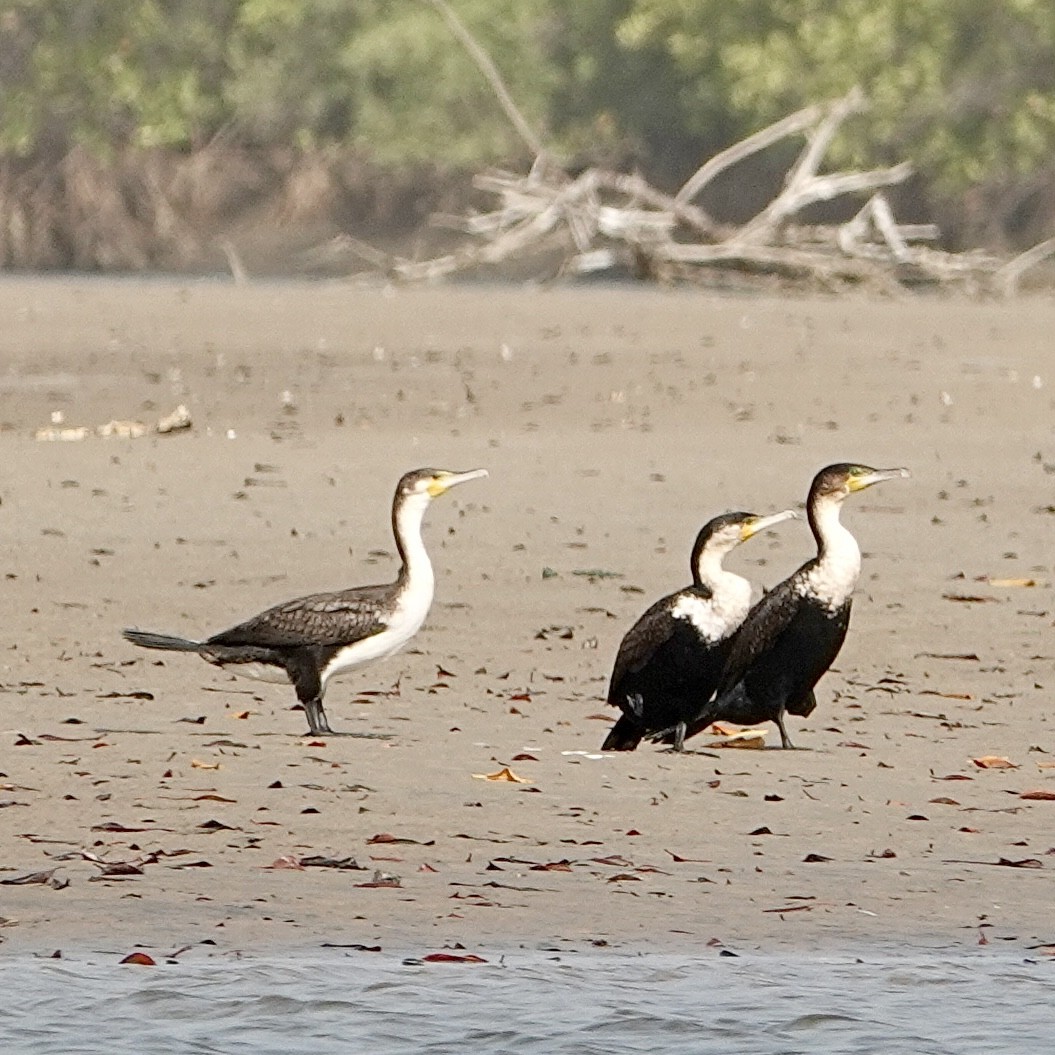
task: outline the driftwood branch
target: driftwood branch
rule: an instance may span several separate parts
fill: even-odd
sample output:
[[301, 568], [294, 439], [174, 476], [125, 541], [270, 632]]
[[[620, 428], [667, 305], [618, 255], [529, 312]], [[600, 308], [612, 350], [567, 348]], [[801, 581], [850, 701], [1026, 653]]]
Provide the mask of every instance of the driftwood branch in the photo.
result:
[[[640, 176], [591, 167], [573, 175], [555, 161], [514, 103], [496, 67], [444, 0], [429, 0], [476, 62], [517, 132], [536, 158], [527, 175], [494, 170], [477, 175], [474, 186], [497, 199], [492, 210], [459, 218], [442, 217], [444, 225], [459, 227], [471, 240], [451, 252], [428, 260], [385, 259], [384, 272], [407, 281], [433, 280], [468, 268], [496, 265], [532, 254], [562, 254], [561, 273], [582, 273], [624, 267], [654, 278], [684, 280], [718, 268], [745, 274], [766, 274], [829, 286], [863, 282], [890, 289], [906, 283], [961, 284], [973, 290], [994, 288], [1013, 293], [1023, 272], [1055, 252], [1055, 238], [1008, 263], [980, 253], [951, 254], [918, 243], [936, 241], [939, 231], [932, 225], [899, 225], [882, 190], [907, 180], [913, 169], [906, 163], [865, 171], [824, 172], [821, 168], [835, 137], [846, 120], [867, 111], [867, 101], [859, 87], [826, 104], [806, 107], [731, 146], [704, 162], [673, 196], [656, 189]], [[773, 199], [751, 219], [739, 225], [720, 224], [695, 200], [717, 176], [778, 142], [794, 136], [804, 137], [805, 144]], [[861, 195], [866, 203], [845, 223], [805, 225], [801, 215], [810, 205]]]
[[1002, 293], [1007, 297], [1013, 296], [1017, 293], [1019, 281], [1025, 272], [1050, 257], [1055, 255], [1055, 238], [1051, 238], [1034, 246], [1000, 267], [995, 276]]
[[820, 106], [813, 105], [790, 115], [717, 154], [702, 165], [676, 194], [675, 201], [680, 204], [687, 203], [696, 197], [718, 174], [745, 159], [790, 136], [803, 133], [817, 122], [820, 114]]

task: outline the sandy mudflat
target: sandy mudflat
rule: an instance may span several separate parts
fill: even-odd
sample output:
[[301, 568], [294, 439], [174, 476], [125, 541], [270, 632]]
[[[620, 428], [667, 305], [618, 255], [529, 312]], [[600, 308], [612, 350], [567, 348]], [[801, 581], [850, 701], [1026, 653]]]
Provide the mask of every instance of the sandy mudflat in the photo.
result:
[[[476, 950], [515, 946], [698, 948], [714, 938], [733, 949], [819, 948], [888, 941], [921, 946], [1054, 943], [1055, 802], [1020, 795], [1055, 788], [1055, 304], [721, 298], [693, 292], [467, 289], [383, 292], [342, 287], [12, 280], [0, 281], [0, 880], [52, 869], [60, 885], [0, 885], [5, 950], [172, 948], [210, 940], [220, 950], [276, 950], [329, 942], [428, 951], [457, 940]], [[605, 733], [603, 691], [619, 637], [650, 600], [686, 582], [689, 547], [702, 520], [730, 507], [769, 511], [800, 501], [816, 468], [842, 459], [911, 467], [914, 476], [851, 499], [844, 515], [866, 554], [849, 639], [810, 719], [791, 722], [798, 752], [712, 750], [677, 758], [656, 749], [592, 759]], [[423, 463], [492, 472], [433, 505], [426, 529], [439, 581], [432, 615], [410, 651], [332, 685], [326, 703], [335, 727], [380, 737], [308, 741], [291, 689], [236, 680], [191, 656], [141, 652], [119, 639], [124, 625], [202, 636], [289, 596], [391, 577], [395, 564], [387, 511], [396, 478]], [[155, 419], [185, 403], [194, 430], [164, 437], [38, 443], [33, 434], [60, 410], [68, 426]], [[813, 551], [802, 521], [749, 543], [730, 562], [760, 585], [776, 583]], [[104, 879], [80, 850], [114, 863], [161, 852], [139, 875]], [[355, 859], [365, 871], [267, 866], [312, 856]], [[531, 785], [474, 780], [508, 765]], [[979, 769], [978, 756], [1006, 756], [1016, 768]], [[401, 885], [367, 887], [377, 869]]]

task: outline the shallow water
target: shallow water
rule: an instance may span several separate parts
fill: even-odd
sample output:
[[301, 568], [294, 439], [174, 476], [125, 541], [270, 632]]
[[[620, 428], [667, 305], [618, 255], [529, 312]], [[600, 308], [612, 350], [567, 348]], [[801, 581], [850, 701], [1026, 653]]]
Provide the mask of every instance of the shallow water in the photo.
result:
[[830, 1052], [932, 1055], [1051, 1052], [1055, 1030], [1055, 964], [981, 949], [973, 954], [897, 956], [692, 957], [665, 955], [515, 953], [484, 964], [415, 964], [382, 954], [334, 952], [324, 957], [236, 958], [141, 967], [91, 961], [15, 958], [0, 963], [0, 1050], [6, 1055], [187, 1053], [409, 1053], [433, 1055], [485, 1051], [492, 1055], [634, 1055], [638, 1053], [750, 1055]]

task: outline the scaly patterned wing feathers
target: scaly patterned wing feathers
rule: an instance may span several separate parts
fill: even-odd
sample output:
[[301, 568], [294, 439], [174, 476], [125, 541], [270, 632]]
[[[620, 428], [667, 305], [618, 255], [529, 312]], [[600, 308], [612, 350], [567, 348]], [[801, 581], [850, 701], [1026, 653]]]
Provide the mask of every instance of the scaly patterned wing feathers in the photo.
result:
[[206, 644], [230, 646], [250, 645], [277, 648], [285, 648], [309, 645], [339, 645], [367, 638], [385, 629], [384, 610], [391, 591], [390, 586], [377, 586], [332, 593], [312, 595], [282, 603], [210, 638]]

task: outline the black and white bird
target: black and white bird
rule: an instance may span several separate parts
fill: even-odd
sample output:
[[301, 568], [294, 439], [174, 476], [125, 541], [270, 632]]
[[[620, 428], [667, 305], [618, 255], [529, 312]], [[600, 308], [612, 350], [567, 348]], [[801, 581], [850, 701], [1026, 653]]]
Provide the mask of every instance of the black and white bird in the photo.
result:
[[[820, 470], [812, 482], [807, 501], [807, 518], [817, 544], [817, 555], [763, 596], [748, 614], [728, 650], [728, 658], [713, 700], [690, 721], [686, 735], [691, 737], [717, 720], [749, 725], [772, 721], [778, 726], [783, 748], [793, 747], [785, 726], [785, 713], [807, 717], [815, 707], [814, 687], [838, 655], [847, 633], [854, 590], [861, 571], [861, 554], [857, 541], [839, 519], [844, 498], [883, 481], [910, 476], [904, 468], [879, 470], [855, 464], [837, 463]], [[659, 738], [666, 742], [677, 743], [678, 729], [671, 729]]]
[[334, 677], [373, 660], [389, 656], [405, 645], [420, 630], [434, 597], [434, 572], [421, 535], [423, 517], [431, 501], [455, 486], [488, 475], [484, 469], [461, 472], [424, 468], [405, 473], [396, 487], [392, 509], [392, 526], [401, 565], [394, 583], [366, 586], [302, 597], [279, 604], [231, 628], [199, 641], [133, 629], [122, 632], [127, 641], [148, 648], [196, 653], [208, 662], [238, 675], [262, 680], [292, 683], [307, 718], [310, 734], [334, 735], [322, 706], [327, 683]]
[[724, 555], [757, 533], [797, 515], [792, 509], [766, 516], [737, 512], [715, 517], [701, 529], [695, 541], [690, 560], [693, 584], [655, 602], [635, 623], [621, 641], [612, 672], [607, 702], [623, 712], [601, 747], [606, 751], [633, 751], [643, 737], [672, 729], [674, 750], [681, 750], [686, 725], [712, 696], [724, 666], [729, 642], [750, 609], [751, 582], [722, 567]]

